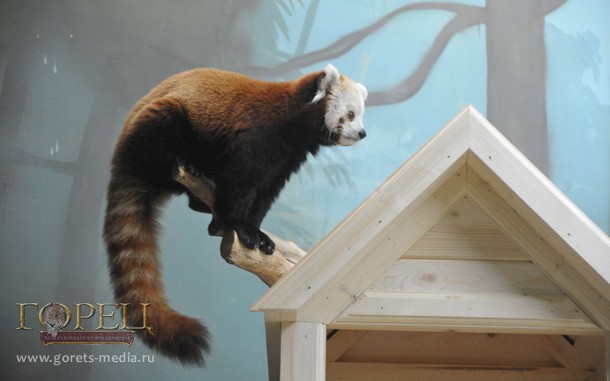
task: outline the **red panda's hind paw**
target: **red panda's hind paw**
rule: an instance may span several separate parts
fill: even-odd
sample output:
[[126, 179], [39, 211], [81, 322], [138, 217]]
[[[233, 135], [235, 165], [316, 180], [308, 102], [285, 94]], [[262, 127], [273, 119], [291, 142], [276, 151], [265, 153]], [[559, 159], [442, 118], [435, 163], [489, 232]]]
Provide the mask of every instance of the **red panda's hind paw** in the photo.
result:
[[216, 236], [220, 237], [224, 236], [226, 230], [224, 226], [215, 218], [213, 218], [208, 226], [208, 234], [211, 236]]
[[180, 157], [176, 157], [175, 159], [175, 163], [174, 167], [181, 167], [191, 175], [195, 177], [202, 177], [203, 173], [196, 168], [193, 164], [185, 160], [184, 158]]

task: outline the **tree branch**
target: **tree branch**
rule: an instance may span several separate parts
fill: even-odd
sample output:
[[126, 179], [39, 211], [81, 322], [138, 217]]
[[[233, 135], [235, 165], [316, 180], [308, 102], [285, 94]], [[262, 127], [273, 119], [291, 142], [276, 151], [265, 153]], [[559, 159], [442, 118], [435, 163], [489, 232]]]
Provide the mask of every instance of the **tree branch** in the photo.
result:
[[[297, 246], [294, 242], [284, 240], [272, 234], [265, 232], [275, 243], [276, 249], [272, 255], [268, 255], [258, 249], [252, 250], [242, 245], [234, 231], [228, 231], [223, 233], [220, 249], [221, 256], [229, 263], [255, 274], [265, 283], [269, 286], [273, 285], [301, 259], [305, 256], [306, 252]], [[205, 176], [195, 176], [190, 173], [181, 165], [176, 165], [174, 169], [173, 178], [184, 186], [195, 196], [205, 203], [215, 216], [214, 199], [215, 183]]]

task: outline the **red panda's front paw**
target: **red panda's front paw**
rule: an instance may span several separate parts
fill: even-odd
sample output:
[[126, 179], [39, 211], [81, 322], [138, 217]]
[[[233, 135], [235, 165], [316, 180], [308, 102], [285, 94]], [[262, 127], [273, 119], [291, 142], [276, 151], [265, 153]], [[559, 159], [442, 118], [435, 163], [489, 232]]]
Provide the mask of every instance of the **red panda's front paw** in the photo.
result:
[[261, 231], [259, 231], [260, 240], [259, 249], [268, 255], [272, 255], [275, 249], [275, 244], [266, 234]]
[[248, 228], [244, 227], [239, 227], [235, 229], [235, 230], [241, 243], [247, 248], [251, 250], [255, 250], [260, 244], [260, 240], [257, 229]]
[[259, 230], [255, 228], [250, 228], [242, 227], [236, 229], [237, 234], [239, 239], [244, 246], [251, 250], [258, 249], [268, 255], [272, 255], [275, 249], [275, 244], [266, 234]]

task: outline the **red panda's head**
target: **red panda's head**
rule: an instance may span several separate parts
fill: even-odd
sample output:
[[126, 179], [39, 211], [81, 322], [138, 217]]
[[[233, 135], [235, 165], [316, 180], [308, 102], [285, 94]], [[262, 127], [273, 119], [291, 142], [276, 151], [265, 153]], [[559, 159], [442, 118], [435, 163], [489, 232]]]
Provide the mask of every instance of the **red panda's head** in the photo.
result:
[[326, 97], [325, 102], [326, 106], [324, 120], [325, 124], [331, 143], [346, 146], [354, 144], [365, 137], [366, 133], [363, 125], [364, 103], [367, 97], [368, 93], [364, 86], [341, 74], [338, 71], [333, 65], [328, 64], [324, 70], [324, 76], [319, 82], [317, 92], [311, 103], [315, 103]]

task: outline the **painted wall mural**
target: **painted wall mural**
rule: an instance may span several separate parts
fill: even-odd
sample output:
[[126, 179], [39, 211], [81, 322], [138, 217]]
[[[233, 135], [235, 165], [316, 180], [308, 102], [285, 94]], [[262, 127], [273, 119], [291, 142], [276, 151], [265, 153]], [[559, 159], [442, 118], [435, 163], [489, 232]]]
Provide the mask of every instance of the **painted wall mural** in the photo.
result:
[[[454, 3], [418, 2], [401, 6], [361, 29], [347, 34], [324, 48], [298, 55], [272, 68], [260, 67], [244, 71], [256, 75], [277, 76], [292, 70], [298, 70], [317, 63], [330, 61], [347, 53], [358, 44], [405, 12], [438, 11], [450, 12], [454, 15], [441, 29], [415, 69], [402, 81], [390, 88], [372, 93], [367, 102], [368, 107], [405, 102], [421, 89], [434, 66], [453, 37], [465, 29], [482, 25], [486, 26], [487, 69], [487, 107], [489, 120], [502, 129], [510, 140], [523, 149], [526, 154], [545, 173], [548, 169], [545, 96], [546, 92], [546, 55], [544, 35], [544, 17], [563, 4], [565, 0], [518, 2], [507, 0], [489, 0], [482, 6]], [[315, 14], [320, 1], [314, 1], [309, 5], [308, 18]], [[408, 41], [404, 41], [404, 48], [408, 55]]]
[[174, 306], [209, 323], [215, 345], [206, 370], [184, 368], [158, 356], [155, 362], [108, 365], [103, 363], [25, 364], [17, 362], [16, 354], [150, 354], [139, 342], [127, 349], [110, 346], [42, 347], [37, 339], [14, 329], [19, 325], [17, 302], [111, 302], [101, 227], [110, 156], [124, 118], [134, 102], [165, 77], [196, 66], [214, 66], [278, 81], [322, 68], [328, 61], [368, 87], [367, 138], [357, 146], [324, 151], [294, 176], [265, 221], [265, 228], [306, 248], [312, 247], [467, 103], [472, 103], [606, 232], [610, 231], [610, 26], [605, 15], [610, 14], [610, 4], [602, 0], [492, 0], [430, 1], [400, 0], [175, 0], [91, 1], [57, 0], [5, 0], [0, 5], [0, 244], [2, 341], [12, 343], [0, 347], [2, 366], [15, 381], [43, 377], [60, 380], [68, 369], [75, 378], [103, 380], [124, 372], [126, 378], [214, 380], [266, 379], [263, 317], [248, 313], [249, 306], [266, 288], [254, 277], [225, 264], [218, 255], [218, 239], [206, 236], [208, 217], [190, 212], [183, 197], [174, 199], [163, 212], [164, 283]]

